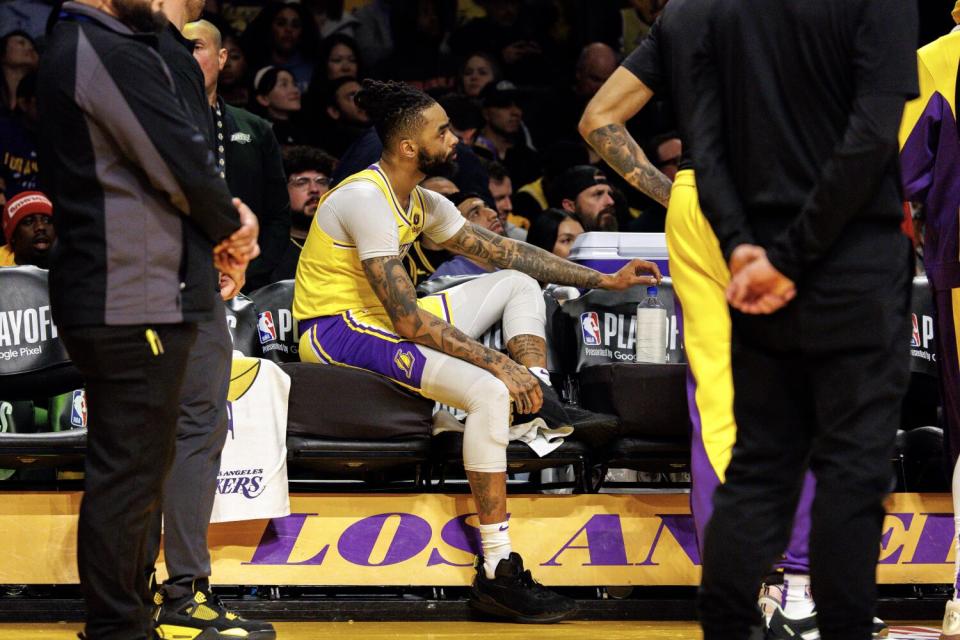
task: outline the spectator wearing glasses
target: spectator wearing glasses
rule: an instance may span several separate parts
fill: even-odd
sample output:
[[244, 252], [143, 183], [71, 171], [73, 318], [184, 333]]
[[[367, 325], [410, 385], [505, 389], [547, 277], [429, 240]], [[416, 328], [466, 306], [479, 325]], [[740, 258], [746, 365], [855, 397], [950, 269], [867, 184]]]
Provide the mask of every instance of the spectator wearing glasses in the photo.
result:
[[284, 170], [287, 176], [287, 189], [291, 210], [291, 223], [289, 237], [284, 254], [273, 274], [272, 280], [277, 281], [295, 278], [298, 261], [312, 221], [322, 196], [330, 190], [331, 178], [336, 162], [335, 158], [323, 151], [314, 147], [304, 146], [295, 146], [287, 149], [284, 155]]
[[185, 24], [184, 35], [194, 42], [194, 56], [203, 72], [205, 89], [214, 120], [217, 162], [232, 194], [255, 207], [260, 217], [260, 231], [258, 240], [261, 250], [261, 256], [251, 262], [246, 272], [246, 284], [238, 283], [243, 290], [250, 291], [270, 283], [272, 273], [282, 258], [287, 247], [290, 225], [290, 205], [285, 186], [286, 181], [280, 147], [269, 122], [243, 109], [226, 103], [218, 93], [219, 75], [226, 63], [229, 53], [223, 46], [221, 33], [216, 26], [205, 20]]

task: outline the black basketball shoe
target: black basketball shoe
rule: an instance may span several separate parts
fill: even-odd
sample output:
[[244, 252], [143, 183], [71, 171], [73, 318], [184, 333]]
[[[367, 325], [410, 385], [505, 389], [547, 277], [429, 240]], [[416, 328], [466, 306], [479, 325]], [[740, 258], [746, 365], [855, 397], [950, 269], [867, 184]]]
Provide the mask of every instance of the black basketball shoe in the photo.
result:
[[526, 623], [555, 623], [570, 617], [577, 612], [577, 606], [574, 600], [558, 594], [542, 586], [533, 579], [529, 570], [524, 570], [522, 558], [515, 551], [508, 558], [500, 560], [493, 579], [488, 579], [484, 570], [482, 557], [478, 557], [476, 568], [476, 576], [470, 593], [470, 605], [477, 610], [492, 616], [509, 619], [515, 622]]
[[609, 443], [617, 434], [619, 421], [616, 416], [591, 411], [572, 405], [563, 403], [555, 389], [538, 378], [544, 402], [536, 414], [514, 414], [513, 424], [523, 424], [538, 418], [542, 418], [549, 428], [573, 427], [574, 431], [572, 438], [579, 440], [594, 448], [598, 448]]
[[160, 640], [276, 640], [276, 633], [271, 623], [244, 619], [237, 614], [226, 609], [218, 597], [207, 589], [196, 590], [194, 594], [174, 601], [165, 602], [159, 593], [155, 594], [155, 602], [159, 605], [155, 611], [154, 618], [156, 631]]

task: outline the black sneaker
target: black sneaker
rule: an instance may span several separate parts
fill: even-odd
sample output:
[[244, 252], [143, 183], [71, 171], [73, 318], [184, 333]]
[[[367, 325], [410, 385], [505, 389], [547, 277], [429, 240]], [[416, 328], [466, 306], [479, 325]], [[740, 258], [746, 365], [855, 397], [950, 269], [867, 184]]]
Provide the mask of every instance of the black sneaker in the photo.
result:
[[538, 412], [534, 414], [522, 414], [514, 416], [514, 422], [521, 423], [529, 422], [537, 417], [543, 418], [549, 428], [558, 428], [571, 425], [571, 420], [559, 396], [553, 387], [546, 384], [538, 378], [538, 382], [540, 386], [543, 398], [543, 402]]
[[218, 597], [208, 590], [197, 590], [193, 595], [174, 601], [167, 602], [158, 597], [160, 603], [155, 612], [154, 617], [156, 631], [160, 640], [276, 640], [276, 633], [272, 624], [266, 622], [247, 620], [226, 609]]
[[592, 447], [597, 448], [604, 446], [616, 437], [620, 423], [616, 416], [590, 411], [577, 406], [563, 403], [559, 395], [553, 387], [545, 384], [542, 380], [538, 380], [542, 391], [543, 403], [540, 410], [535, 414], [522, 414], [514, 416], [514, 423], [526, 423], [537, 417], [542, 418], [550, 428], [573, 427], [575, 432], [571, 437], [581, 441]]
[[577, 612], [577, 606], [574, 600], [555, 593], [539, 584], [533, 579], [529, 570], [524, 571], [522, 558], [515, 551], [508, 558], [500, 560], [493, 579], [488, 579], [484, 570], [482, 556], [477, 558], [476, 575], [470, 594], [470, 606], [484, 613], [522, 623], [554, 623], [566, 619]]

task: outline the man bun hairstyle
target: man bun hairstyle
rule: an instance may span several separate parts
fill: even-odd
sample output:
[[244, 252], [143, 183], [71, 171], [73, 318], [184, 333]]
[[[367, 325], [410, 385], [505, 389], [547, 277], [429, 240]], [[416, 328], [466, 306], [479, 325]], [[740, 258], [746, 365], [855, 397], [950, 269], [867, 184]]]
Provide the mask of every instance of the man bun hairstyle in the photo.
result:
[[365, 79], [361, 84], [361, 90], [357, 93], [355, 100], [358, 106], [365, 111], [373, 124], [384, 146], [389, 147], [402, 137], [409, 136], [426, 123], [422, 112], [437, 102], [421, 90], [402, 82]]

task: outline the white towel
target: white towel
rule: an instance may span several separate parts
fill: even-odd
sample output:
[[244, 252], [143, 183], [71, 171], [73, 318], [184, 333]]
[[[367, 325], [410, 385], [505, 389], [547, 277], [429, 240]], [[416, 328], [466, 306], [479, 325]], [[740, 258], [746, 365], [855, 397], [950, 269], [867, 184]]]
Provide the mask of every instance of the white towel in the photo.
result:
[[[575, 429], [571, 426], [565, 426], [554, 429], [549, 427], [542, 418], [537, 417], [530, 421], [512, 425], [509, 431], [509, 440], [514, 441], [522, 441], [541, 457], [545, 456], [561, 446], [565, 438], [571, 435]], [[447, 411], [440, 410], [435, 413], [433, 419], [433, 436], [448, 430], [463, 433], [465, 426], [454, 415]]]
[[282, 517], [289, 515], [290, 507], [288, 489], [286, 435], [287, 413], [290, 379], [277, 365], [269, 361], [255, 358], [239, 357], [235, 354], [231, 374], [231, 383], [228, 398], [229, 425], [226, 443], [222, 453], [221, 464], [211, 522], [222, 522]]

